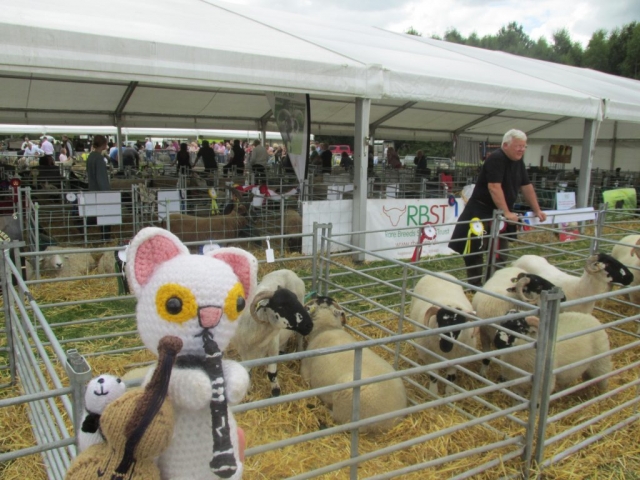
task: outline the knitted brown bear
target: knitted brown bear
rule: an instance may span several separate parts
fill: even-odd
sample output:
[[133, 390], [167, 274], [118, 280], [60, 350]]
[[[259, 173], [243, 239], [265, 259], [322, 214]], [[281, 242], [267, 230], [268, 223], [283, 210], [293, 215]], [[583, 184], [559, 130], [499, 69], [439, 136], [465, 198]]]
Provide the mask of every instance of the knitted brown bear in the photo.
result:
[[120, 480], [149, 480], [160, 479], [160, 472], [154, 461], [168, 446], [173, 435], [174, 415], [171, 402], [165, 402], [171, 373], [177, 354], [182, 348], [182, 340], [172, 336], [165, 336], [160, 340], [158, 348], [159, 357], [157, 366], [150, 381], [145, 388], [128, 392], [107, 406], [101, 418], [101, 428], [107, 443], [94, 445], [78, 456], [66, 474], [66, 480], [91, 480], [95, 479]]

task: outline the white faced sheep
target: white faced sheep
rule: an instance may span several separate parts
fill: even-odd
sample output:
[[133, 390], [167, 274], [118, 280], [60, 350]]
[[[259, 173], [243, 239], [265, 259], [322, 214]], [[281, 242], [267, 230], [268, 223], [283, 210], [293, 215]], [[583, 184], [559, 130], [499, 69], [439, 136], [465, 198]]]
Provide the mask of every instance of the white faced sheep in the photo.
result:
[[[410, 312], [410, 318], [428, 329], [442, 328], [457, 325], [464, 326], [467, 322], [467, 318], [454, 310], [458, 310], [470, 314], [474, 314], [472, 306], [465, 295], [462, 286], [431, 275], [425, 275], [416, 285], [413, 293], [418, 294], [424, 297], [437, 299], [451, 308], [441, 308], [419, 298], [412, 297]], [[442, 361], [428, 352], [433, 352], [440, 356], [450, 360], [456, 359], [471, 354], [476, 345], [475, 328], [463, 328], [442, 334], [446, 339], [437, 334], [414, 339], [420, 347], [415, 348], [421, 361], [426, 365]], [[446, 369], [447, 381], [455, 382], [456, 374], [456, 367], [450, 367]], [[438, 386], [436, 377], [430, 376], [430, 391], [438, 395]], [[447, 395], [454, 393], [454, 388], [447, 385], [445, 391]], [[414, 326], [414, 331], [423, 331], [423, 327]], [[456, 280], [453, 276], [446, 274], [441, 274], [452, 280]], [[452, 342], [448, 338], [454, 339], [466, 346]]]
[[[243, 361], [278, 356], [280, 344], [280, 334], [285, 331], [291, 331], [306, 335], [310, 332], [313, 326], [310, 316], [303, 304], [305, 293], [304, 282], [291, 270], [282, 269], [269, 273], [263, 277], [250, 303], [250, 308], [242, 312], [236, 333], [231, 344], [236, 348]], [[281, 390], [277, 377], [277, 362], [267, 365], [267, 374], [271, 384], [272, 396], [280, 396]]]
[[[50, 274], [58, 277], [61, 273], [64, 265], [63, 257], [59, 254], [54, 254], [52, 255], [43, 255], [39, 257], [39, 269], [41, 274]], [[30, 257], [25, 264], [25, 275], [27, 280], [35, 279], [35, 267], [34, 267], [37, 257]]]
[[[592, 315], [575, 312], [566, 312], [559, 315], [557, 335], [557, 341], [553, 366], [555, 370], [598, 355], [609, 351], [609, 341], [607, 333], [604, 329], [567, 339], [561, 338], [587, 330], [601, 326], [600, 322]], [[577, 378], [582, 377], [585, 381], [611, 372], [612, 368], [611, 356], [606, 356], [553, 375], [551, 382], [551, 390], [568, 388]], [[528, 372], [534, 372], [536, 350], [532, 348], [528, 350], [502, 354], [499, 358], [509, 364]], [[505, 329], [536, 339], [538, 335], [539, 321], [538, 317], [531, 316], [524, 318], [509, 320], [502, 325]], [[504, 331], [497, 331], [495, 337], [495, 345], [499, 349], [526, 344], [526, 340], [520, 339]], [[507, 366], [502, 365], [502, 377], [507, 380], [512, 380], [520, 378], [520, 374]], [[523, 383], [513, 387], [514, 392], [524, 395], [529, 395], [531, 387], [531, 383]], [[607, 391], [608, 379], [601, 379], [596, 385], [601, 392]]]
[[[614, 245], [611, 255], [623, 264], [631, 269], [634, 278], [630, 285], [632, 286], [636, 286], [640, 285], [640, 235], [628, 235], [619, 241], [627, 245]], [[630, 301], [640, 308], [640, 291], [630, 293]], [[638, 333], [640, 333], [640, 324], [638, 327]]]
[[[485, 290], [534, 305], [539, 306], [540, 295], [543, 290], [551, 290], [555, 285], [538, 275], [526, 273], [523, 269], [515, 267], [508, 267], [497, 270], [483, 286]], [[472, 300], [472, 305], [478, 317], [485, 319], [503, 316], [516, 307], [514, 303], [477, 291]], [[491, 351], [495, 329], [492, 325], [483, 325], [479, 327], [481, 347], [484, 352]], [[486, 377], [489, 359], [484, 359], [480, 374]]]
[[[358, 342], [342, 328], [346, 320], [344, 311], [333, 299], [326, 297], [319, 297], [307, 304], [313, 323], [313, 329], [309, 336], [307, 351], [345, 345], [354, 345]], [[331, 386], [353, 381], [355, 351], [349, 350], [342, 352], [304, 358], [301, 362], [301, 375], [312, 388]], [[360, 387], [360, 419], [368, 418], [406, 408], [407, 401], [405, 388], [400, 377], [389, 380], [365, 385]], [[352, 387], [320, 395], [320, 399], [331, 408], [334, 421], [338, 423], [349, 423], [352, 417]], [[394, 372], [393, 366], [369, 349], [365, 348], [362, 353], [361, 379], [366, 379]], [[397, 421], [398, 417], [361, 427], [362, 431], [380, 432], [392, 428]]]
[[[535, 255], [525, 255], [516, 260], [512, 265], [524, 270], [529, 273], [540, 275], [562, 289], [568, 300], [575, 300], [603, 293], [609, 291], [613, 283], [617, 283], [627, 286], [633, 281], [633, 276], [627, 267], [608, 254], [601, 253], [591, 256], [587, 259], [583, 275], [578, 277], [565, 273], [549, 263], [545, 258]], [[590, 314], [595, 306], [595, 301], [589, 301], [563, 310], [568, 311], [575, 311]]]
[[[43, 252], [57, 252], [49, 255], [42, 255], [40, 258], [40, 269], [41, 273], [50, 274], [56, 277], [75, 277], [88, 275], [90, 271], [96, 267], [96, 260], [95, 255], [92, 251], [77, 247], [63, 247], [55, 245], [50, 245]], [[27, 279], [34, 278], [33, 265], [27, 264]], [[70, 251], [77, 251], [71, 254]]]
[[[57, 277], [72, 277], [88, 275], [90, 271], [96, 267], [96, 256], [102, 254], [95, 254], [92, 250], [75, 247], [50, 246], [45, 249], [46, 252], [54, 251], [59, 253], [53, 256], [54, 260], [57, 256], [62, 256], [62, 266], [57, 269]], [[75, 250], [77, 253], [70, 253]]]

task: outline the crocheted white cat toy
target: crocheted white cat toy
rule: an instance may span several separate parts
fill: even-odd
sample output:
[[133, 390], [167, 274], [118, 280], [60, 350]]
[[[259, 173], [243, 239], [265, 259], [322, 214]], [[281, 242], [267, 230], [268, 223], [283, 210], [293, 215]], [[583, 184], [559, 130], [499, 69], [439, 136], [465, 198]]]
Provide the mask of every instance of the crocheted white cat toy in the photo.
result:
[[106, 407], [109, 404], [124, 394], [126, 389], [125, 383], [121, 379], [114, 376], [105, 374], [94, 378], [88, 383], [85, 394], [85, 410], [80, 431], [78, 433], [78, 452], [82, 452], [92, 445], [105, 442], [100, 429], [100, 418]]
[[137, 299], [137, 322], [140, 335], [147, 348], [157, 354], [157, 345], [162, 336], [171, 335], [182, 338], [183, 346], [172, 372], [168, 394], [174, 408], [175, 416], [174, 436], [169, 447], [161, 456], [158, 463], [163, 479], [238, 479], [242, 477], [243, 434], [238, 428], [228, 405], [240, 403], [250, 385], [247, 370], [236, 362], [221, 358], [236, 330], [238, 318], [255, 289], [257, 281], [257, 259], [246, 251], [236, 248], [222, 248], [209, 251], [202, 255], [190, 255], [188, 250], [177, 237], [163, 229], [151, 227], [141, 230], [131, 242], [128, 251], [126, 268], [129, 284]]

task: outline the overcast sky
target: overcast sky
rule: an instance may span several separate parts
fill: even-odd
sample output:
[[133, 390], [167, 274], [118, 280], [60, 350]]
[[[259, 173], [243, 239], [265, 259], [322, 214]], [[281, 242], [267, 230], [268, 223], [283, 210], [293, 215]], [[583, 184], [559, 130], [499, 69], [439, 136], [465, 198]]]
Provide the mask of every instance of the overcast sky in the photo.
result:
[[553, 33], [562, 28], [567, 28], [572, 39], [580, 42], [586, 47], [593, 32], [599, 29], [604, 29], [610, 32], [615, 28], [634, 21], [640, 21], [640, 0], [226, 0], [235, 3], [258, 6], [278, 10], [284, 10], [311, 16], [338, 20], [342, 23], [351, 21], [399, 32], [405, 31], [412, 26], [424, 36], [438, 35], [442, 37], [447, 29], [455, 28], [466, 37], [475, 31], [480, 37], [489, 34], [496, 34], [500, 27], [512, 21], [516, 21], [523, 26], [526, 33], [535, 40], [542, 36], [550, 40]]

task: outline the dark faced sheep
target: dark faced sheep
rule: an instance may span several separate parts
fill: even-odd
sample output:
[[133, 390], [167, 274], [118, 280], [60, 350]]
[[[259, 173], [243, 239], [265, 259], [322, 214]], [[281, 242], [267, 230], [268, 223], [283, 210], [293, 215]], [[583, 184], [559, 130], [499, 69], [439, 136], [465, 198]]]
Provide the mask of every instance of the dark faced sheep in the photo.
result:
[[[628, 268], [610, 255], [603, 253], [599, 253], [588, 258], [586, 262], [583, 275], [579, 277], [568, 274], [551, 265], [544, 257], [533, 255], [524, 255], [514, 262], [513, 266], [523, 269], [527, 272], [539, 275], [556, 285], [561, 287], [568, 300], [573, 300], [588, 297], [610, 291], [613, 282], [627, 286], [633, 281], [633, 275]], [[567, 310], [591, 314], [595, 305], [595, 301], [588, 301], [569, 308]]]
[[[311, 319], [303, 304], [305, 293], [304, 282], [291, 270], [282, 269], [269, 273], [263, 277], [250, 304], [250, 308], [242, 312], [239, 321], [237, 332], [232, 342], [243, 360], [247, 360], [277, 356], [280, 344], [280, 335], [285, 332], [297, 332], [303, 335], [307, 335], [313, 327]], [[267, 374], [271, 383], [272, 396], [279, 396], [281, 391], [277, 378], [277, 362], [267, 365]]]

